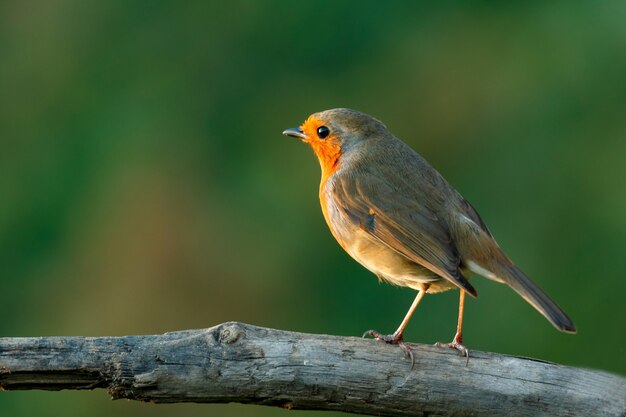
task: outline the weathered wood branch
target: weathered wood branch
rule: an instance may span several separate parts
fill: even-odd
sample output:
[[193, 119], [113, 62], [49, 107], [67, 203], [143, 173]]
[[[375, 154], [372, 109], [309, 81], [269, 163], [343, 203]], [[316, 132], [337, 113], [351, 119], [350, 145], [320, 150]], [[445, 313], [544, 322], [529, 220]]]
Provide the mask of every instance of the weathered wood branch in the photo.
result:
[[0, 338], [0, 388], [5, 390], [32, 389], [54, 390], [107, 388], [112, 397], [157, 402], [253, 403], [299, 409], [338, 410], [363, 414], [405, 416], [594, 416], [623, 416], [626, 408], [626, 379], [603, 372], [575, 368], [524, 358], [474, 351], [467, 367], [464, 359], [451, 350], [424, 345], [412, 345], [415, 359], [414, 368], [399, 347], [361, 338], [306, 334], [263, 328], [231, 322], [208, 329], [174, 332], [156, 336]]

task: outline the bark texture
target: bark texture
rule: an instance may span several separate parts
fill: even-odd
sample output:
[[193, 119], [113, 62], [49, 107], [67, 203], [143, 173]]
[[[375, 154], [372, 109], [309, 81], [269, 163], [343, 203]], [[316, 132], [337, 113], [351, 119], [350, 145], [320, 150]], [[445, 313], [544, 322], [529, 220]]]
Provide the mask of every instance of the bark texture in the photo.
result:
[[357, 338], [307, 334], [264, 328], [230, 321], [208, 329], [182, 331], [152, 336], [0, 338], [0, 388], [7, 390], [41, 389], [48, 390], [106, 388], [112, 397], [156, 402], [251, 403], [297, 409], [339, 410], [354, 413], [393, 416], [605, 416], [624, 417], [626, 409], [626, 379], [603, 372], [569, 367], [537, 360], [473, 351], [467, 367], [464, 359], [452, 350], [423, 345], [412, 345], [415, 362], [413, 367], [400, 348], [376, 341]]

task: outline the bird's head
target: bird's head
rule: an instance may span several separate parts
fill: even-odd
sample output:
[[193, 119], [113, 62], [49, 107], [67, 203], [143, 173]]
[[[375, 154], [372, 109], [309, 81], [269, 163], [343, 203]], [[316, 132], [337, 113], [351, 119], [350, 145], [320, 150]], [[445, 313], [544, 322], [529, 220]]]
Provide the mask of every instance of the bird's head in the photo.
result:
[[284, 135], [298, 138], [311, 146], [320, 162], [323, 176], [327, 177], [336, 169], [343, 155], [352, 151], [358, 144], [375, 136], [383, 136], [387, 134], [386, 127], [379, 121], [366, 114], [346, 108], [338, 108], [312, 114], [300, 127], [283, 130]]

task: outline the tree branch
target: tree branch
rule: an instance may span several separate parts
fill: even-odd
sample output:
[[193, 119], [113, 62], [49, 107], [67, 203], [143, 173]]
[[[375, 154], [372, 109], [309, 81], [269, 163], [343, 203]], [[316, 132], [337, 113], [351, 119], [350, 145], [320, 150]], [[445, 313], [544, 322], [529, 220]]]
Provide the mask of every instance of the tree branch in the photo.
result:
[[626, 379], [603, 372], [568, 367], [536, 360], [472, 351], [469, 366], [455, 351], [424, 345], [412, 345], [415, 363], [413, 368], [401, 349], [381, 342], [357, 338], [306, 334], [263, 328], [231, 321], [209, 329], [182, 331], [153, 336], [0, 338], [0, 388], [7, 390], [41, 389], [48, 390], [107, 388], [112, 397], [158, 402], [252, 403], [298, 409], [338, 410], [355, 413], [395, 416], [582, 416], [623, 416], [626, 408]]

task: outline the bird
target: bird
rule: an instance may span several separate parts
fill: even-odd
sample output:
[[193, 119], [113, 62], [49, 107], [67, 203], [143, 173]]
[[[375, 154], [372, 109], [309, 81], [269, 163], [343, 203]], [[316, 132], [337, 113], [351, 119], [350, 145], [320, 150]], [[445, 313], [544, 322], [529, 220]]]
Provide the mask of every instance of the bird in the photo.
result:
[[464, 346], [462, 328], [466, 293], [475, 298], [479, 295], [467, 279], [472, 275], [479, 275], [510, 287], [540, 313], [559, 331], [576, 334], [576, 326], [565, 312], [536, 285], [501, 249], [475, 208], [450, 185], [439, 172], [407, 144], [393, 135], [381, 121], [364, 113], [346, 108], [336, 108], [311, 114], [299, 127], [283, 130], [283, 135], [299, 139], [310, 146], [319, 160], [321, 171], [319, 195], [323, 216], [332, 234], [342, 248], [355, 260], [383, 281], [396, 286], [407, 287], [417, 291], [417, 295], [396, 331], [391, 334], [383, 334], [375, 330], [367, 330], [364, 335], [392, 344], [399, 345], [413, 361], [413, 356], [403, 337], [407, 324], [425, 295], [455, 289], [460, 291], [458, 321], [455, 335], [450, 343], [437, 343], [436, 346], [453, 348], [469, 360], [469, 350]]

